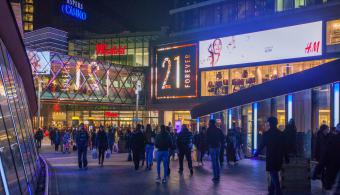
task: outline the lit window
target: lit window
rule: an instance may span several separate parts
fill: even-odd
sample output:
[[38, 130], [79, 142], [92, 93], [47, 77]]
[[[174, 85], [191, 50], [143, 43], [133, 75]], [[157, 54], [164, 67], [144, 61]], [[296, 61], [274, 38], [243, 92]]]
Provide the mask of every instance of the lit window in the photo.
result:
[[327, 45], [333, 45], [340, 44], [340, 20], [335, 20], [327, 22]]

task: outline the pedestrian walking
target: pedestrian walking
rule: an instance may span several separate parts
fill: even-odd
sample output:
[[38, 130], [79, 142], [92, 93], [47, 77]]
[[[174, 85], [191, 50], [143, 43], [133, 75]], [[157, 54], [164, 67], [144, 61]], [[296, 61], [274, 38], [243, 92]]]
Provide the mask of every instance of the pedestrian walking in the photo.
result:
[[102, 167], [103, 167], [103, 164], [106, 150], [108, 149], [108, 137], [105, 131], [103, 126], [101, 125], [99, 128], [99, 130], [96, 136], [96, 147], [99, 152], [98, 160], [98, 164]]
[[133, 160], [135, 168], [135, 170], [138, 170], [139, 168], [141, 157], [143, 155], [145, 144], [145, 138], [141, 130], [141, 127], [143, 127], [139, 124], [138, 123], [135, 130], [132, 134], [131, 139], [131, 145], [133, 156]]
[[187, 162], [188, 160], [188, 165], [190, 172], [191, 175], [193, 175], [193, 170], [192, 161], [191, 152], [193, 145], [193, 135], [189, 130], [185, 124], [182, 126], [181, 132], [178, 134], [177, 143], [178, 148], [179, 152], [179, 164], [180, 168], [179, 169], [179, 173], [182, 174], [183, 172], [183, 163], [184, 157], [185, 155]]
[[211, 156], [212, 165], [213, 173], [213, 179], [211, 179], [215, 182], [218, 182], [220, 179], [220, 169], [219, 158], [221, 146], [223, 145], [224, 141], [223, 142], [224, 135], [221, 129], [216, 126], [216, 121], [213, 119], [212, 118], [209, 122], [209, 126], [207, 130], [206, 139], [207, 137], [207, 144], [209, 148], [209, 152]]
[[61, 138], [62, 140], [61, 135], [61, 134], [59, 130], [60, 129], [56, 129], [55, 131], [54, 140], [55, 147], [55, 151], [58, 151], [59, 150], [59, 146], [61, 142]]
[[203, 160], [204, 156], [208, 149], [207, 136], [206, 127], [202, 127], [200, 132], [199, 133], [197, 137], [197, 148], [200, 154], [199, 157], [198, 161], [203, 167]]
[[151, 170], [151, 169], [153, 162], [153, 154], [155, 142], [155, 138], [156, 136], [152, 129], [151, 125], [149, 123], [146, 127], [145, 135], [146, 147], [145, 145], [146, 157], [146, 170]]
[[111, 154], [112, 154], [114, 150], [113, 151], [114, 147], [113, 149], [115, 142], [115, 131], [113, 127], [109, 127], [109, 130], [107, 136], [108, 134], [107, 138], [108, 136], [108, 143]]
[[262, 142], [260, 146], [256, 152], [254, 156], [257, 157], [262, 150], [266, 147], [266, 171], [268, 171], [271, 179], [270, 184], [268, 188], [269, 194], [282, 195], [282, 193], [279, 176], [279, 171], [281, 170], [283, 161], [284, 153], [284, 138], [283, 134], [277, 127], [278, 121], [276, 117], [269, 117], [267, 121], [267, 125], [269, 125], [269, 129], [265, 132], [263, 133], [263, 137]]
[[49, 136], [51, 143], [51, 147], [54, 143], [55, 137], [55, 129], [54, 128], [50, 128], [50, 131]]
[[41, 142], [44, 136], [43, 132], [41, 128], [39, 128], [35, 134], [35, 138], [37, 145], [38, 150], [40, 147], [41, 149]]
[[176, 134], [174, 129], [171, 130], [171, 126], [166, 126], [166, 131], [170, 134], [171, 140], [171, 146], [169, 150], [168, 162], [167, 166], [168, 164], [168, 170], [167, 175], [169, 176], [171, 174], [170, 163], [170, 159], [172, 156], [173, 160], [176, 152], [177, 139]]
[[78, 153], [78, 164], [80, 169], [84, 168], [87, 169], [87, 149], [89, 141], [89, 135], [86, 129], [85, 128], [83, 123], [81, 123], [79, 127], [79, 131], [76, 135], [76, 141]]
[[323, 159], [325, 159], [325, 157], [327, 150], [327, 144], [329, 136], [329, 132], [330, 130], [328, 126], [324, 124], [322, 125], [321, 125], [319, 130], [317, 133], [316, 141], [315, 154], [315, 158], [318, 163], [317, 164], [314, 170], [313, 174], [312, 179], [321, 179], [321, 175], [323, 171], [323, 165], [321, 161]]
[[93, 129], [91, 132], [91, 148], [89, 149], [93, 150], [96, 146], [97, 144], [96, 143], [96, 139], [97, 135], [96, 134], [96, 130], [94, 126]]
[[236, 151], [236, 128], [233, 124], [233, 128], [228, 130], [228, 133], [226, 137], [227, 149], [227, 163], [229, 167], [231, 165], [230, 162], [233, 162], [235, 166], [237, 164]]
[[320, 169], [324, 169], [324, 177], [322, 178], [323, 188], [327, 190], [331, 190], [333, 185], [335, 184], [337, 175], [340, 171], [340, 124], [338, 124], [333, 132], [330, 133], [328, 139], [326, 146], [325, 154], [321, 156], [320, 165]]
[[297, 155], [296, 146], [297, 130], [295, 125], [295, 121], [292, 119], [290, 119], [283, 132], [285, 143], [285, 159], [286, 163], [289, 163], [290, 159], [290, 157], [295, 156]]
[[161, 162], [163, 162], [163, 169], [164, 173], [163, 176], [162, 183], [166, 183], [167, 181], [168, 164], [169, 152], [170, 147], [171, 149], [172, 142], [170, 134], [166, 131], [166, 127], [163, 125], [161, 125], [161, 129], [160, 133], [156, 136], [156, 141], [155, 141], [157, 149], [157, 175], [156, 182], [159, 183], [161, 182], [161, 173], [160, 175], [161, 169]]
[[71, 136], [69, 130], [67, 130], [63, 136], [63, 143], [64, 147], [62, 148], [64, 148], [63, 153], [70, 153], [70, 148]]

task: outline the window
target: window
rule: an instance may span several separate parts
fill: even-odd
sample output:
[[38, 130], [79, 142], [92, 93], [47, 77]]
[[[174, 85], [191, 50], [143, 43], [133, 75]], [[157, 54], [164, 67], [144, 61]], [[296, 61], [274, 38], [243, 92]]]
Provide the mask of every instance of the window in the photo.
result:
[[329, 45], [333, 45], [340, 44], [340, 20], [334, 20], [332, 21], [328, 21], [327, 24], [327, 33], [326, 31], [327, 37], [326, 44]]

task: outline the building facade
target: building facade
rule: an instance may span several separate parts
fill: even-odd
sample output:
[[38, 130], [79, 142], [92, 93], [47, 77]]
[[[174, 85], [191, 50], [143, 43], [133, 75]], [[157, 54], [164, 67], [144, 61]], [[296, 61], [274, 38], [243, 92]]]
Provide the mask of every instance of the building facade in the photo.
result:
[[[36, 90], [40, 97], [41, 105], [41, 115], [40, 126], [46, 126], [69, 127], [73, 125], [72, 121], [84, 122], [85, 124], [106, 125], [114, 125], [119, 126], [132, 125], [136, 117], [136, 93], [135, 93], [137, 82], [140, 82], [143, 90], [145, 79], [145, 68], [139, 67], [113, 64], [109, 62], [100, 61], [65, 55], [47, 51], [27, 51], [32, 65], [33, 75], [35, 82]], [[139, 117], [145, 124], [155, 116], [145, 110], [145, 90], [139, 91]], [[38, 121], [34, 118], [34, 125]]]
[[[190, 124], [194, 130], [199, 130], [200, 126], [207, 125], [207, 120], [199, 117], [204, 116], [199, 113], [194, 114], [190, 111], [208, 102], [216, 102], [219, 97], [233, 97], [245, 90], [255, 88], [274, 81], [320, 67], [324, 64], [331, 63], [339, 57], [339, 7], [339, 3], [329, 1], [321, 3], [299, 2], [305, 6], [288, 7], [288, 1], [273, 1], [272, 12], [267, 11], [262, 14], [254, 15], [255, 11], [248, 17], [240, 17], [236, 14], [237, 18], [231, 21], [227, 20], [221, 23], [190, 27], [186, 25], [179, 29], [173, 28], [169, 39], [159, 41], [152, 52], [150, 73], [148, 110], [159, 110], [159, 123], [173, 123], [176, 127], [183, 123]], [[313, 111], [313, 117], [309, 126], [301, 126], [302, 115], [294, 116], [302, 132], [311, 129], [313, 133], [319, 125], [324, 124], [334, 126], [334, 115], [331, 100], [334, 81], [324, 86], [316, 86], [311, 89], [306, 88], [313, 96], [307, 97], [293, 98], [293, 102], [302, 98], [309, 98], [311, 105], [319, 104], [319, 109]], [[203, 1], [193, 4], [188, 4], [170, 11], [175, 21], [183, 22], [187, 17], [185, 13], [198, 11], [203, 15], [195, 17], [201, 19], [206, 11], [204, 9], [227, 4], [227, 1]], [[286, 93], [278, 95], [276, 105], [280, 108], [274, 113], [279, 120], [281, 130], [292, 116], [288, 117], [286, 107]], [[246, 130], [247, 125], [239, 121], [246, 121], [247, 110], [238, 110], [238, 120], [233, 120], [225, 126], [228, 114], [218, 115], [221, 117], [215, 117], [225, 132], [230, 126], [231, 122], [236, 121], [238, 126]], [[250, 137], [264, 130], [264, 116], [268, 117], [272, 114], [271, 107], [259, 107], [262, 115], [262, 123], [252, 127]], [[259, 7], [251, 4], [253, 8], [241, 6], [237, 11], [259, 9]], [[269, 97], [261, 100], [267, 99], [270, 103], [274, 97]], [[261, 1], [242, 1], [256, 3]], [[222, 112], [229, 113], [225, 111], [234, 108], [227, 108]], [[216, 108], [213, 113], [221, 111]], [[257, 93], [267, 93], [265, 90]], [[249, 106], [249, 112], [254, 108]], [[204, 114], [210, 119], [210, 114]], [[249, 120], [254, 116], [248, 115]], [[279, 5], [283, 8], [276, 9]], [[176, 22], [176, 26], [182, 26]], [[312, 110], [308, 110], [312, 116]]]
[[37, 187], [38, 178], [41, 167], [35, 145], [31, 117], [37, 110], [37, 106], [33, 80], [30, 74], [31, 70], [22, 40], [20, 32], [18, 28], [9, 3], [8, 1], [0, 1], [0, 18], [3, 20], [0, 26], [0, 120], [0, 176], [0, 194], [34, 194]]
[[149, 66], [149, 48], [150, 42], [157, 40], [161, 36], [160, 32], [137, 33], [133, 33], [125, 32], [126, 33], [107, 35], [97, 35], [85, 34], [80, 38], [71, 38], [69, 42], [69, 50], [68, 54], [71, 56], [77, 56], [91, 59], [92, 60], [110, 61], [111, 63], [120, 64], [131, 66], [145, 67]]

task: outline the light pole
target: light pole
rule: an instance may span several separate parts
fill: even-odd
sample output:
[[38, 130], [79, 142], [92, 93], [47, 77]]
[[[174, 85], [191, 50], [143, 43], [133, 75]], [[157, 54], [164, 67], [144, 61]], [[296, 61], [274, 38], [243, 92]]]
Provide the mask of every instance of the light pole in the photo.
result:
[[138, 123], [138, 119], [139, 121], [138, 114], [139, 98], [139, 93], [142, 89], [141, 82], [139, 79], [137, 82], [135, 93], [136, 95], [136, 116], [135, 118], [136, 122], [136, 126]]
[[41, 128], [40, 127], [40, 117], [41, 113], [40, 115], [41, 105], [41, 97], [40, 99], [42, 88], [42, 82], [40, 81], [38, 81], [38, 106], [37, 121], [37, 129]]

